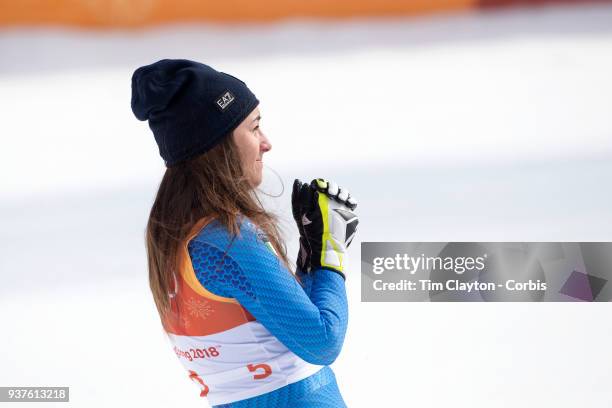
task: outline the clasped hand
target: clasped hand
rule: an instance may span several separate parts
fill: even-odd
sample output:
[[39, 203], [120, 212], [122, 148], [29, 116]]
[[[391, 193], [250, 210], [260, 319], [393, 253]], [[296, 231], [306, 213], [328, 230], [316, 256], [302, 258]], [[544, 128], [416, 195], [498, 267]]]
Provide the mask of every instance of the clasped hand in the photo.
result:
[[297, 179], [294, 181], [292, 195], [292, 212], [300, 233], [300, 247], [296, 264], [298, 269], [305, 273], [321, 268], [329, 269], [337, 272], [344, 278], [344, 269], [346, 262], [346, 251], [355, 236], [359, 220], [354, 211], [357, 205], [356, 201], [347, 190], [330, 181], [320, 178], [312, 180], [310, 184], [304, 183]]

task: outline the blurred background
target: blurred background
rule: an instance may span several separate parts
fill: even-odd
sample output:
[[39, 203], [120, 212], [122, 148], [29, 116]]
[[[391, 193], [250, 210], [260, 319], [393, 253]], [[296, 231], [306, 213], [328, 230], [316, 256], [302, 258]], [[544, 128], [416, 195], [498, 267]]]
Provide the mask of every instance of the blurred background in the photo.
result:
[[268, 207], [281, 216], [291, 258], [296, 253], [297, 233], [290, 216], [288, 191], [294, 178], [327, 177], [350, 189], [359, 201], [360, 228], [351, 250], [351, 265], [347, 280], [351, 319], [343, 352], [333, 366], [348, 407], [543, 407], [607, 406], [612, 399], [610, 366], [612, 335], [608, 304], [552, 303], [365, 303], [360, 300], [360, 241], [610, 241], [612, 237], [612, 1], [379, 0], [220, 2], [204, 0], [0, 0], [0, 301], [0, 386], [71, 386], [71, 406], [207, 406], [177, 360], [164, 336], [148, 288], [144, 242], [144, 224], [165, 168], [147, 124], [136, 120], [130, 109], [130, 77], [135, 68], [166, 57], [198, 60], [243, 79], [261, 100], [262, 127], [272, 142], [260, 194]]

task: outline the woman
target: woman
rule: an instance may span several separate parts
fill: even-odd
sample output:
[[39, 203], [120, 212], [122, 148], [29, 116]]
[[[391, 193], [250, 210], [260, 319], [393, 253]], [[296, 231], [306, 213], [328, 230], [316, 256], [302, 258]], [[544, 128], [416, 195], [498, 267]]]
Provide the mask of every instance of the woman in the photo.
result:
[[262, 181], [263, 155], [271, 149], [271, 144], [259, 127], [261, 118], [258, 100], [242, 81], [202, 64], [186, 60], [162, 60], [136, 70], [132, 78], [132, 109], [137, 118], [148, 122], [167, 167], [150, 214], [146, 232], [150, 285], [165, 330], [179, 359], [188, 371], [188, 376], [201, 387], [201, 393], [214, 407], [345, 407], [332, 371], [328, 366], [338, 357], [345, 336], [348, 314], [344, 281], [345, 252], [353, 237], [358, 220], [352, 211], [357, 205], [346, 191], [320, 178], [307, 185], [295, 180], [292, 198], [293, 212], [301, 236], [296, 275], [292, 274], [274, 216], [265, 211], [253, 191]]

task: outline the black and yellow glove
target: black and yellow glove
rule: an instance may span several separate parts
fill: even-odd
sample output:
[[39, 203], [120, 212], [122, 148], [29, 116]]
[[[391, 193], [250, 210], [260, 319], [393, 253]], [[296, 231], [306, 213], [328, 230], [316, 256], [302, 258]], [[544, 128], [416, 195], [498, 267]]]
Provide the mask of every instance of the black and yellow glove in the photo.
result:
[[339, 272], [344, 278], [344, 270], [347, 260], [347, 249], [355, 236], [358, 223], [358, 218], [354, 211], [357, 205], [356, 201], [347, 190], [340, 187], [336, 184], [322, 179], [315, 179], [308, 185], [298, 180], [294, 181], [294, 189], [292, 197], [292, 205], [296, 222], [301, 235], [306, 241], [305, 249], [310, 251], [304, 255], [301, 244], [298, 262], [303, 258], [303, 271], [312, 271], [320, 268], [324, 268]]

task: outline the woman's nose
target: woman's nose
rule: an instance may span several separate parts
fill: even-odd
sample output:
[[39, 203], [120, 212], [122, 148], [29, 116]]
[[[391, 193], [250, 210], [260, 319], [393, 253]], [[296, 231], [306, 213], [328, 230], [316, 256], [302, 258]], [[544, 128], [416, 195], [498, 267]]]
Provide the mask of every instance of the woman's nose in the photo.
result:
[[268, 138], [262, 133], [261, 149], [264, 153], [269, 151], [272, 149], [272, 145]]

